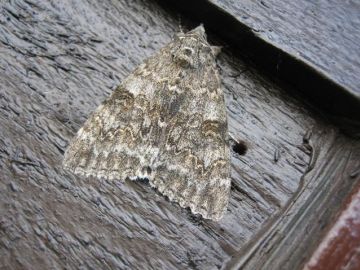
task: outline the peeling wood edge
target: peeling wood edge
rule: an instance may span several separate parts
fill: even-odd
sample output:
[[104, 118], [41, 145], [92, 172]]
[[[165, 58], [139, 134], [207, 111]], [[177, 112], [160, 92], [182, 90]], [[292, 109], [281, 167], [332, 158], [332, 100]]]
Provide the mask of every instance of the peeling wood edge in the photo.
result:
[[156, 0], [162, 6], [175, 12], [180, 12], [191, 19], [197, 20], [209, 28], [245, 60], [249, 61], [264, 72], [295, 87], [298, 92], [303, 94], [312, 103], [326, 111], [329, 115], [339, 121], [343, 117], [356, 121], [360, 120], [360, 97], [355, 94], [352, 90], [340, 85], [317, 68], [304, 60], [288, 53], [268, 42], [253, 32], [251, 28], [244, 24], [226, 11], [207, 0], [199, 0], [195, 1], [187, 0], [180, 1], [172, 0]]
[[340, 214], [335, 220], [333, 225], [329, 230], [310, 259], [305, 265], [304, 270], [324, 270], [332, 268], [335, 269], [360, 269], [360, 249], [359, 251], [360, 243], [360, 216], [358, 212], [360, 208], [360, 185], [359, 183], [352, 194], [348, 198]]

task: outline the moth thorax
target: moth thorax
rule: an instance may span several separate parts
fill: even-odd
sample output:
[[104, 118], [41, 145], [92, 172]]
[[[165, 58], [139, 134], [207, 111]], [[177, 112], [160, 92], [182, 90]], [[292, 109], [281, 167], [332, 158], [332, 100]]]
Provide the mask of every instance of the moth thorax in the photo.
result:
[[174, 59], [181, 67], [186, 68], [190, 67], [194, 67], [194, 49], [190, 47], [184, 46], [182, 46], [179, 50], [178, 49], [174, 55]]

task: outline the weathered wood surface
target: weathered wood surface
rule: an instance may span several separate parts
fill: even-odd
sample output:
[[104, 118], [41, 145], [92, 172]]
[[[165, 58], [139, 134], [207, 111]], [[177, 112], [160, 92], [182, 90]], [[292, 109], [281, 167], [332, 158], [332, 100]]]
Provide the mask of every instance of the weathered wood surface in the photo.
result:
[[358, 270], [360, 265], [360, 252], [359, 248], [360, 244], [360, 184], [354, 191], [354, 192], [344, 205], [342, 210], [337, 219], [307, 264], [305, 265], [304, 270], [322, 270], [335, 269]]
[[249, 60], [273, 76], [292, 85], [319, 106], [326, 109], [329, 114], [345, 116], [360, 120], [360, 85], [357, 77], [360, 71], [360, 59], [357, 52], [360, 48], [360, 19], [359, 4], [353, 1], [346, 2], [334, 0], [330, 1], [298, 1], [256, 0], [235, 1], [231, 0], [185, 0], [181, 1], [171, 0], [158, 0], [166, 6], [173, 6], [194, 18], [205, 23], [211, 28], [243, 57]]
[[[344, 136], [315, 109], [293, 94], [289, 86], [278, 84], [244, 62], [225, 48], [218, 61], [226, 97], [230, 134], [246, 144], [247, 150], [243, 156], [232, 151], [232, 177], [233, 185], [228, 212], [220, 222], [216, 223], [193, 216], [186, 210], [160, 196], [145, 183], [133, 182], [120, 183], [81, 178], [66, 172], [61, 167], [62, 155], [69, 141], [88, 116], [119, 83], [129, 73], [147, 57], [169, 41], [179, 29], [179, 19], [153, 2], [144, 0], [128, 1], [55, 1], [19, 0], [2, 3], [0, 21], [0, 163], [1, 174], [0, 189], [0, 267], [6, 269], [212, 269], [242, 265], [251, 269], [261, 268], [278, 269], [280, 264], [286, 269], [299, 268], [313, 251], [324, 230], [344, 199], [359, 180], [359, 175], [354, 173], [360, 166], [360, 142]], [[219, 43], [214, 36], [212, 42]]]
[[323, 0], [319, 1], [308, 1], [262, 0], [255, 1], [251, 0], [240, 1], [226, 0], [209, 0], [234, 16], [253, 30], [259, 37], [304, 61], [309, 65], [313, 65], [327, 76], [348, 89], [360, 99], [360, 83], [358, 76], [360, 69], [360, 59], [358, 55], [360, 48], [360, 2], [356, 1]]

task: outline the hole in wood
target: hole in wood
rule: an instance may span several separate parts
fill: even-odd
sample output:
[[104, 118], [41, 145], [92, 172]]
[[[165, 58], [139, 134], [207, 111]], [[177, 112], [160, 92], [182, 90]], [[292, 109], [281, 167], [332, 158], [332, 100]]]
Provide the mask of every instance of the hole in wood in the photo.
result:
[[239, 142], [235, 142], [235, 143], [232, 148], [234, 152], [235, 152], [240, 155], [245, 155], [247, 151], [247, 147], [245, 143], [246, 142], [240, 141]]

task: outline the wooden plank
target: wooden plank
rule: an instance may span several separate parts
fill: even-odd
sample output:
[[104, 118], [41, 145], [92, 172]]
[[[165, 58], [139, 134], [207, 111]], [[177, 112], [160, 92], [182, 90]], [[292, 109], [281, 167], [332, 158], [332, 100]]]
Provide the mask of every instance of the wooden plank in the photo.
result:
[[[323, 148], [314, 149], [315, 156], [314, 167], [310, 166], [308, 172], [303, 175], [303, 182], [297, 193], [281, 211], [281, 214], [275, 215], [273, 220], [263, 226], [262, 230], [258, 237], [254, 237], [247, 245], [242, 246], [238, 252], [227, 265], [229, 268], [240, 269], [301, 269], [311, 256], [318, 245], [337, 216], [339, 209], [351, 192], [350, 191], [359, 184], [360, 177], [357, 173], [359, 169], [359, 152], [353, 156], [354, 152], [349, 155], [337, 151], [336, 147], [331, 146], [325, 153]], [[335, 145], [341, 145], [344, 141], [336, 139]], [[358, 141], [352, 141], [357, 145]]]
[[360, 268], [360, 186], [358, 186], [355, 191], [343, 207], [344, 208], [336, 221], [332, 227], [327, 233], [325, 237], [303, 270], [316, 270], [339, 269], [356, 270]]
[[360, 3], [355, 1], [346, 2], [337, 0], [324, 1], [309, 1], [303, 0], [291, 2], [283, 0], [261, 0], [255, 1], [249, 0], [241, 1], [219, 0], [210, 0], [215, 4], [228, 12], [250, 28], [258, 37], [300, 59], [308, 65], [313, 66], [326, 76], [343, 86], [360, 99], [360, 83], [357, 76], [360, 70], [360, 59], [355, 53], [360, 51]]
[[[144, 182], [111, 182], [77, 177], [63, 170], [61, 166], [62, 156], [67, 144], [88, 116], [131, 70], [169, 41], [178, 30], [179, 19], [153, 2], [141, 0], [131, 1], [94, 0], [64, 1], [19, 0], [3, 3], [0, 13], [0, 166], [2, 174], [0, 184], [0, 268], [31, 269], [53, 268], [138, 269], [150, 268], [163, 269], [207, 269], [238, 265], [246, 256], [248, 265], [258, 265], [263, 259], [274, 265], [286, 261], [293, 252], [293, 269], [302, 264], [294, 252], [295, 245], [285, 246], [287, 242], [298, 241], [301, 253], [305, 246], [310, 250], [315, 248], [321, 236], [313, 233], [323, 230], [359, 178], [350, 178], [349, 174], [357, 169], [360, 152], [359, 141], [347, 137], [340, 132], [339, 128], [328, 122], [319, 112], [294, 93], [293, 88], [273, 81], [225, 48], [218, 62], [226, 98], [230, 134], [243, 142], [247, 150], [241, 154], [232, 151], [232, 176], [233, 186], [228, 211], [220, 223], [201, 219], [160, 196]], [[283, 254], [278, 258], [269, 256], [277, 253], [261, 253], [264, 248], [258, 243], [267, 244]], [[321, 226], [315, 226], [307, 238], [303, 228], [321, 219]], [[327, 212], [319, 213], [316, 205], [323, 209], [324, 205], [328, 206]], [[194, 25], [185, 21], [184, 28], [191, 29]], [[219, 44], [219, 40], [215, 37], [210, 42]], [[243, 254], [248, 247], [252, 253]]]
[[328, 113], [360, 120], [360, 86], [357, 78], [360, 68], [360, 60], [356, 52], [360, 51], [359, 14], [360, 7], [354, 2], [343, 3], [335, 0], [318, 2], [300, 1], [293, 2], [272, 0], [260, 1], [200, 0], [194, 1], [189, 0], [179, 1], [172, 0], [168, 1], [159, 1], [165, 6], [175, 8], [190, 17], [204, 23], [243, 57], [248, 59], [270, 75], [293, 85], [298, 90], [319, 106], [326, 109]]

